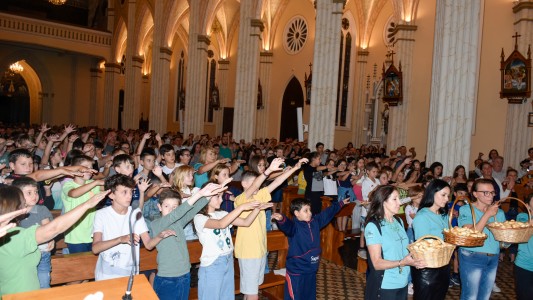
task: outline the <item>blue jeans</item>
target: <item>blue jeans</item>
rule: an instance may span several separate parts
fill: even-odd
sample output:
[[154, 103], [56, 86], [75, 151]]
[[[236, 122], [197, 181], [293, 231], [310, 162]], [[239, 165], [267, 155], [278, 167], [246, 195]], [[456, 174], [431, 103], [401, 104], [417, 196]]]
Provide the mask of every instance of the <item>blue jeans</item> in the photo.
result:
[[191, 278], [190, 277], [190, 273], [177, 277], [161, 277], [156, 275], [153, 288], [160, 300], [187, 300], [189, 296]]
[[92, 250], [92, 243], [87, 243], [73, 244], [67, 243], [67, 246], [70, 254], [87, 252], [91, 252]]
[[198, 294], [199, 300], [204, 300], [217, 299], [222, 300], [226, 299], [231, 300], [235, 299], [234, 290], [235, 285], [234, 280], [234, 276], [233, 253], [228, 254], [230, 255], [221, 256], [216, 259], [212, 264], [206, 267], [200, 266], [198, 275], [199, 279], [198, 284]]
[[497, 271], [499, 254], [489, 256], [485, 253], [475, 252], [461, 248], [459, 251], [459, 265], [461, 281], [461, 300], [489, 300], [495, 280]]
[[41, 252], [41, 258], [39, 263], [37, 267], [39, 283], [40, 283], [40, 287], [41, 289], [50, 288], [50, 283], [51, 261], [51, 253], [49, 252]]

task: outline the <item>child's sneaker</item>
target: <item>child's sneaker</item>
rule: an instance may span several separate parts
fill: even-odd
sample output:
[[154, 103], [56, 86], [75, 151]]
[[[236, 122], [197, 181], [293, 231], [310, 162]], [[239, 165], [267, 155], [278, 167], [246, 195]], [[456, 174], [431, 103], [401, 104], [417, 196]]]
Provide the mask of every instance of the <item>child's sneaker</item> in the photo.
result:
[[367, 258], [367, 251], [364, 249], [360, 249], [358, 252], [358, 257], [359, 257], [366, 260]]
[[459, 275], [458, 273], [452, 273], [450, 277], [450, 283], [453, 283], [453, 285], [460, 286], [461, 284], [460, 280]]
[[409, 283], [408, 288], [408, 295], [413, 295], [414, 293], [413, 283]]
[[492, 289], [492, 292], [499, 293], [501, 292], [501, 290], [496, 284], [495, 282]]

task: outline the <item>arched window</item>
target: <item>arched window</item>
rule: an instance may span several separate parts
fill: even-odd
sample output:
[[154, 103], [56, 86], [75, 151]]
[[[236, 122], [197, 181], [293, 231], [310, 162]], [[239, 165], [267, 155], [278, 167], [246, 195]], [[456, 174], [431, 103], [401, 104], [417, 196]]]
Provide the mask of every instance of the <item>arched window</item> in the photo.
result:
[[176, 103], [175, 120], [179, 122], [179, 111], [184, 109], [185, 104], [184, 100], [185, 97], [184, 78], [185, 73], [184, 68], [185, 68], [184, 53], [185, 52], [181, 51], [180, 58], [178, 65], [178, 72], [177, 93]]
[[350, 84], [350, 72], [352, 48], [352, 38], [350, 32], [346, 31], [349, 29], [349, 23], [347, 19], [343, 17], [342, 24], [341, 38], [340, 47], [339, 66], [336, 107], [336, 117], [335, 122], [336, 126], [345, 127], [347, 126], [348, 118], [348, 104]]
[[[205, 106], [206, 108], [204, 118], [204, 122], [213, 122], [213, 111], [218, 108], [213, 97], [213, 92], [215, 91], [216, 79], [216, 73], [217, 63], [214, 58], [214, 54], [210, 49], [208, 52], [207, 70], [206, 91]], [[216, 100], [218, 101], [218, 95]]]

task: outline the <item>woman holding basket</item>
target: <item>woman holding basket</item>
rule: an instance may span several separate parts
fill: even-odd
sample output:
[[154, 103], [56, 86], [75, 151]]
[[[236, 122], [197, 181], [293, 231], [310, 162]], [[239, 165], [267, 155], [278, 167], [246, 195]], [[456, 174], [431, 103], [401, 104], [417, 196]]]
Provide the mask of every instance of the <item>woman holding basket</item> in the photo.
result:
[[[448, 183], [444, 180], [436, 179], [431, 181], [426, 189], [417, 214], [413, 221], [413, 227], [415, 236], [415, 240], [427, 235], [432, 235], [444, 239], [443, 230], [449, 227], [448, 222], [447, 205], [451, 191]], [[412, 274], [414, 289], [414, 299], [445, 299], [449, 284], [450, 269], [448, 264], [439, 268], [434, 268], [412, 269]]]
[[398, 212], [401, 204], [398, 191], [392, 185], [384, 185], [376, 188], [370, 195], [370, 208], [366, 219], [367, 221], [365, 228], [365, 237], [370, 258], [368, 262], [369, 273], [367, 277], [367, 282], [365, 290], [365, 299], [371, 300], [380, 299], [399, 299], [403, 300], [407, 299], [407, 287], [410, 270], [409, 266], [421, 268], [425, 266], [424, 261], [414, 259], [407, 251], [408, 240], [403, 223], [399, 217], [395, 216]]
[[[516, 294], [517, 296], [517, 300], [523, 300], [530, 299], [533, 294], [533, 284], [532, 286], [533, 278], [533, 237], [531, 237], [527, 243], [522, 243], [518, 245], [518, 253], [515, 262], [514, 273]], [[524, 213], [520, 213], [517, 217], [517, 221], [522, 222], [532, 222], [529, 217], [528, 212]], [[533, 194], [529, 194], [526, 198], [525, 202], [527, 209], [531, 211], [533, 207]]]
[[474, 227], [470, 205], [464, 205], [460, 208], [458, 222], [459, 226], [481, 231], [488, 236], [483, 245], [479, 247], [461, 247], [459, 251], [459, 262], [460, 276], [462, 284], [461, 295], [460, 300], [475, 299], [489, 299], [496, 277], [500, 247], [499, 243], [485, 225], [494, 222], [503, 222], [506, 220], [504, 212], [499, 207], [499, 202], [493, 200], [496, 194], [493, 182], [489, 179], [479, 179], [474, 182], [472, 189], [472, 197], [477, 200], [471, 204], [475, 213], [476, 221], [475, 229]]

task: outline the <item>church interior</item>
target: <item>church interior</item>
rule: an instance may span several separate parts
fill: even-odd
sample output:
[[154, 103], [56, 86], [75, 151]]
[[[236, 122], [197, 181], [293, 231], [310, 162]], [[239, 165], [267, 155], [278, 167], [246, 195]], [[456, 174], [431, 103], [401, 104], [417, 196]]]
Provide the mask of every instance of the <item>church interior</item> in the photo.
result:
[[[340, 149], [350, 143], [394, 150], [401, 146], [414, 147], [420, 160], [443, 162], [445, 174], [451, 174], [456, 165], [461, 164], [472, 170], [479, 154], [496, 148], [505, 159], [505, 166], [519, 167], [533, 143], [533, 104], [531, 100], [531, 45], [533, 41], [533, 0], [173, 0], [3, 0], [0, 4], [0, 67], [2, 71], [0, 94], [0, 123], [12, 123], [90, 126], [102, 128], [131, 129], [145, 128], [157, 132], [180, 132], [184, 134], [219, 136], [231, 131], [235, 140], [277, 139], [283, 141], [290, 138], [307, 140], [310, 148], [320, 141], [329, 149]], [[503, 63], [516, 49], [530, 65], [507, 82]], [[335, 295], [342, 287], [327, 291], [338, 266], [325, 264], [319, 274], [318, 295]], [[512, 277], [511, 265], [506, 261], [496, 282], [505, 292], [490, 299], [506, 299], [514, 287], [505, 279]], [[339, 295], [340, 299], [362, 299], [363, 287], [359, 286], [353, 294]], [[360, 273], [345, 268], [347, 278], [363, 278]], [[459, 291], [449, 290], [448, 299], [457, 299]], [[502, 94], [506, 88], [514, 93]]]

